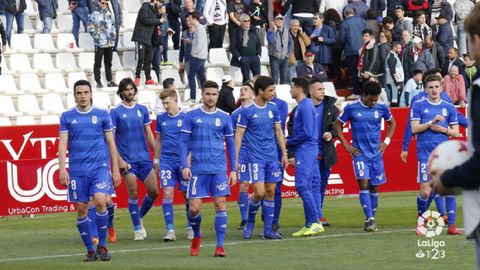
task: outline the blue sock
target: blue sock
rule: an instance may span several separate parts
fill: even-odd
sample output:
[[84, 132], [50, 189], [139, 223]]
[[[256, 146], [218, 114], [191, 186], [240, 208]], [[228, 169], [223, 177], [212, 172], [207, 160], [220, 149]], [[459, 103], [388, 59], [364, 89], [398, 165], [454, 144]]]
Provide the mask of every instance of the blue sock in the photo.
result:
[[272, 228], [272, 221], [273, 223], [275, 205], [274, 201], [268, 200], [264, 200], [263, 205], [264, 223], [264, 235], [266, 236], [271, 234]]
[[255, 223], [256, 215], [260, 206], [262, 201], [261, 200], [256, 203], [253, 202], [253, 198], [249, 200], [248, 213], [247, 223], [248, 223], [252, 224], [252, 228]]
[[186, 210], [187, 224], [187, 228], [191, 228], [192, 226], [190, 222], [190, 220], [188, 216], [189, 216], [189, 208], [190, 210], [188, 199], [185, 205]]
[[272, 223], [272, 225], [275, 224], [279, 224], [279, 220], [282, 206], [282, 203], [281, 190], [282, 182], [278, 183], [277, 184], [274, 197], [274, 204], [275, 202], [274, 209], [274, 215]]
[[108, 211], [103, 212], [105, 213], [101, 213], [97, 212], [96, 215], [96, 220], [97, 228], [98, 232], [99, 242], [98, 246], [105, 247], [106, 245], [106, 241], [107, 231], [109, 216]]
[[373, 216], [374, 218], [377, 210], [378, 204], [378, 193], [376, 192], [374, 193], [369, 193], [371, 202], [371, 205], [372, 213]]
[[436, 194], [434, 198], [436, 204], [437, 210], [441, 215], [445, 215], [446, 214], [445, 205], [445, 197], [441, 196], [437, 194]]
[[360, 190], [359, 197], [362, 208], [366, 217], [366, 220], [373, 218], [372, 208], [370, 194], [369, 195], [369, 190]]
[[420, 195], [422, 194], [418, 194], [417, 199], [417, 212], [420, 217], [428, 208], [428, 198], [424, 198]]
[[108, 222], [108, 228], [112, 228], [114, 226], [113, 221], [114, 221], [114, 217], [115, 207], [113, 203], [111, 205], [107, 205], [107, 209], [109, 217]]
[[87, 217], [81, 218], [77, 218], [77, 227], [83, 242], [88, 252], [94, 252], [95, 250], [92, 240], [92, 236], [90, 226], [90, 220], [87, 215]]
[[166, 225], [167, 232], [169, 230], [174, 230], [174, 217], [173, 204], [172, 200], [168, 199], [163, 199], [162, 207]]
[[140, 211], [141, 218], [143, 218], [148, 212], [151, 208], [154, 202], [154, 199], [150, 198], [147, 193], [144, 198], [141, 206]]
[[129, 198], [128, 201], [128, 207], [130, 215], [134, 229], [134, 231], [138, 231], [141, 230], [140, 221], [139, 209], [138, 204], [138, 199], [133, 199]]
[[96, 209], [95, 205], [90, 205], [88, 211], [88, 215], [90, 227], [91, 236], [97, 238], [98, 238], [98, 233], [96, 225]]
[[314, 223], [318, 222], [317, 213], [315, 202], [311, 190], [306, 187], [302, 185], [303, 186], [297, 186], [296, 189], [299, 195], [302, 199], [304, 212], [305, 222], [305, 227], [309, 228], [310, 227], [312, 223]]
[[223, 245], [227, 229], [227, 213], [224, 209], [223, 211], [216, 211], [215, 220], [215, 229], [217, 241], [217, 247], [223, 247]]
[[428, 210], [432, 202], [435, 198], [436, 194], [434, 191], [431, 191], [427, 201], [427, 205], [426, 206], [425, 211]]
[[248, 192], [239, 191], [239, 197], [238, 201], [241, 217], [242, 221], [247, 220], [248, 202]]
[[191, 217], [189, 213], [189, 218], [192, 228], [194, 231], [194, 237], [197, 238], [201, 237], [200, 227], [202, 219], [201, 213], [198, 213], [196, 216], [192, 217]]
[[446, 196], [446, 206], [448, 218], [448, 222], [449, 226], [454, 225], [456, 221], [456, 197], [453, 195], [448, 195], [450, 196]]

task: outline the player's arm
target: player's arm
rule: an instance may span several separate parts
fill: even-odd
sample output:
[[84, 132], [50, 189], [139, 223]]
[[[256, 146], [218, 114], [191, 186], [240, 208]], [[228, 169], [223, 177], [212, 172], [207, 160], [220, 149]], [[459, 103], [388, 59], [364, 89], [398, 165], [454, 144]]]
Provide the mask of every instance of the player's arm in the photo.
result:
[[112, 167], [112, 177], [114, 184], [115, 188], [119, 186], [121, 182], [121, 180], [119, 172], [119, 156], [115, 143], [113, 136], [112, 131], [106, 131], [104, 132], [107, 145], [109, 150]]
[[228, 153], [230, 161], [230, 165], [229, 182], [232, 186], [236, 184], [237, 182], [237, 175], [236, 168], [238, 151], [234, 150], [236, 149], [236, 143], [233, 138], [233, 136], [226, 136], [225, 139]]
[[68, 144], [68, 134], [67, 132], [63, 132], [59, 134], [58, 156], [59, 162], [59, 176], [60, 184], [65, 187], [67, 187], [69, 183], [69, 175], [66, 169], [66, 155]]
[[159, 158], [161, 150], [162, 137], [161, 133], [157, 133], [157, 135], [154, 146], [154, 157], [153, 161], [155, 173], [156, 173], [158, 177], [159, 173]]
[[187, 160], [188, 150], [188, 145], [190, 140], [190, 136], [191, 134], [187, 132], [182, 132], [181, 135], [181, 139], [179, 143], [180, 156], [182, 172], [182, 175], [185, 180], [190, 180], [190, 179], [192, 175], [189, 167], [188, 166]]
[[278, 122], [274, 124], [275, 135], [279, 146], [282, 153], [281, 161], [283, 168], [286, 168], [288, 165], [288, 159], [287, 155], [286, 146], [284, 135], [281, 125], [281, 122]]
[[154, 136], [149, 124], [148, 125], [144, 125], [144, 131], [146, 136], [147, 142], [150, 148], [153, 150], [155, 149], [155, 141]]
[[340, 141], [344, 146], [347, 152], [351, 154], [351, 155], [355, 155], [357, 156], [361, 154], [361, 151], [358, 149], [349, 144], [343, 134], [343, 127], [344, 123], [337, 118], [333, 125], [333, 129], [335, 132], [337, 136]]
[[235, 167], [238, 173], [239, 168], [238, 159], [242, 141], [245, 133], [245, 127], [237, 125], [235, 131], [235, 140], [234, 138], [236, 152], [235, 159], [237, 162], [235, 166]]
[[387, 120], [388, 126], [385, 140], [379, 144], [379, 150], [382, 154], [383, 153], [390, 143], [392, 137], [394, 133], [396, 127], [396, 123], [395, 119], [392, 115], [388, 121]]

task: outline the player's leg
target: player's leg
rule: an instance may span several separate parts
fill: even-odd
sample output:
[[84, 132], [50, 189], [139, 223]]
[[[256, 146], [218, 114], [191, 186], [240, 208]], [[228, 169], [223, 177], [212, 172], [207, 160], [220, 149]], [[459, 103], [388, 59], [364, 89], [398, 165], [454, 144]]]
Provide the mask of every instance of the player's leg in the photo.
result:
[[108, 238], [111, 243], [115, 243], [118, 240], [116, 232], [114, 226], [114, 221], [115, 205], [112, 199], [112, 195], [107, 195], [106, 201], [106, 205], [108, 214], [108, 224], [107, 228], [108, 232]]
[[129, 196], [128, 201], [128, 208], [132, 222], [134, 231], [134, 240], [138, 241], [140, 240], [144, 240], [144, 235], [141, 229], [141, 221], [139, 208], [138, 203], [138, 194], [137, 177], [132, 174], [125, 174], [124, 177], [128, 195]]
[[261, 205], [262, 199], [265, 194], [265, 183], [264, 185], [265, 177], [265, 171], [266, 163], [250, 163], [250, 168], [252, 173], [253, 187], [253, 191], [254, 189], [253, 195], [249, 201], [248, 208], [248, 212], [247, 223], [244, 228], [243, 237], [250, 240], [252, 232], [254, 228], [255, 221], [258, 210]]
[[89, 202], [88, 205], [88, 217], [90, 221], [90, 223], [89, 221], [92, 236], [92, 240], [94, 244], [94, 245], [98, 245], [98, 233], [96, 225], [96, 207], [93, 201], [93, 197], [91, 197]]
[[207, 175], [203, 175], [193, 174], [188, 184], [189, 211], [188, 216], [190, 222], [192, 226], [194, 233], [194, 237], [191, 242], [190, 253], [193, 256], [197, 256], [199, 252], [201, 239], [202, 235], [200, 229], [202, 218], [201, 212], [200, 212], [202, 204], [202, 198], [206, 198], [209, 197], [209, 183], [210, 179]]
[[174, 215], [173, 202], [174, 190], [174, 186], [167, 186], [163, 187], [163, 197], [162, 208], [167, 231], [165, 237], [163, 238], [165, 242], [172, 241], [176, 240], [175, 230], [174, 229]]
[[281, 235], [277, 232], [273, 232], [272, 229], [273, 220], [274, 216], [275, 204], [274, 200], [275, 196], [275, 192], [277, 183], [275, 182], [265, 182], [265, 194], [263, 204], [264, 227], [264, 239], [281, 239]]
[[192, 240], [194, 237], [194, 232], [192, 228], [192, 226], [188, 217], [189, 215], [189, 201], [186, 190], [184, 190], [183, 192], [182, 190], [183, 198], [184, 196], [186, 215], [186, 232], [187, 238], [188, 240]]
[[312, 182], [311, 180], [312, 186], [312, 194], [314, 199], [315, 205], [316, 214], [319, 221], [323, 216], [322, 210], [321, 187], [321, 178], [320, 169], [318, 164], [318, 160], [315, 160], [315, 164], [312, 168]]
[[272, 231], [279, 233], [280, 227], [279, 221], [281, 212], [282, 204], [282, 190], [281, 192], [283, 177], [283, 172], [282, 174], [282, 181], [278, 183], [277, 184], [275, 189], [274, 202], [274, 215], [272, 223]]
[[240, 166], [239, 183], [240, 181], [239, 190], [239, 197], [238, 202], [241, 218], [241, 222], [238, 228], [239, 230], [243, 230], [245, 226], [247, 221], [248, 201], [248, 197], [249, 183], [251, 179], [251, 176], [250, 167], [248, 163], [243, 161], [239, 161]]
[[453, 235], [457, 235], [461, 234], [461, 231], [457, 229], [456, 224], [456, 196], [454, 195], [448, 195], [445, 200], [446, 202], [446, 207], [448, 218], [448, 234]]
[[322, 225], [325, 226], [330, 226], [330, 225], [327, 219], [323, 214], [323, 210], [325, 194], [327, 189], [329, 176], [330, 176], [330, 172], [331, 168], [326, 166], [325, 160], [319, 160], [320, 175], [321, 177], [320, 190], [321, 202], [322, 216], [320, 219]]
[[378, 207], [378, 186], [376, 185], [372, 185], [370, 182], [369, 184], [369, 194], [371, 202], [371, 208], [373, 217], [375, 217], [376, 212]]
[[159, 194], [159, 192], [156, 180], [156, 175], [153, 168], [152, 164], [149, 160], [148, 162], [142, 162], [140, 166], [139, 172], [137, 175], [143, 182], [146, 188], [147, 193], [144, 197], [140, 210], [140, 214], [141, 220], [146, 215], [153, 205], [155, 200]]
[[87, 250], [87, 254], [84, 261], [88, 262], [89, 261], [93, 261], [97, 259], [97, 255], [95, 251], [95, 247], [93, 242], [91, 233], [90, 220], [88, 217], [88, 202], [77, 202], [77, 228], [81, 237], [83, 243]]
[[357, 179], [357, 181], [359, 188], [359, 197], [360, 203], [365, 215], [365, 223], [364, 230], [368, 232], [368, 227], [370, 220], [374, 220], [371, 202], [371, 200], [369, 188], [369, 179]]
[[428, 209], [430, 203], [429, 202], [429, 198], [432, 197], [432, 200], [434, 196], [431, 196], [432, 191], [430, 185], [429, 180], [430, 182], [430, 177], [427, 170], [427, 163], [425, 162], [418, 162], [418, 172], [417, 181], [420, 185], [420, 189], [419, 193], [417, 197], [417, 215], [420, 216]]
[[111, 258], [106, 248], [107, 229], [108, 225], [108, 220], [109, 218], [107, 208], [107, 194], [100, 192], [94, 192], [94, 202], [97, 210], [96, 217], [96, 221], [99, 239], [99, 243], [97, 247], [97, 253], [102, 261], [107, 261]]
[[214, 224], [216, 235], [216, 250], [214, 256], [217, 257], [225, 257], [224, 246], [224, 241], [227, 229], [227, 223], [228, 217], [227, 219], [226, 204], [226, 197], [224, 196], [214, 197], [215, 215], [215, 220]]

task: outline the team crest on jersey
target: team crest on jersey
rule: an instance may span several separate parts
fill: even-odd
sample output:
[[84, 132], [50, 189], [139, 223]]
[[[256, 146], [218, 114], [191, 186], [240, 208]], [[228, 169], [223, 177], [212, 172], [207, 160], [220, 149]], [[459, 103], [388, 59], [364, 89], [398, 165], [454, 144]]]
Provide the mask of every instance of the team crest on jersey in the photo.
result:
[[268, 114], [269, 118], [273, 118], [273, 113], [270, 109], [268, 112]]
[[444, 108], [442, 110], [442, 115], [445, 117], [447, 117], [447, 110], [448, 109]]
[[379, 118], [379, 114], [378, 111], [375, 111], [374, 114], [375, 119], [378, 119]]
[[217, 127], [220, 126], [220, 118], [216, 118], [215, 123], [215, 124]]
[[140, 110], [138, 108], [137, 111], [137, 115], [138, 117], [142, 117], [142, 114]]
[[180, 118], [177, 122], [177, 126], [180, 127], [182, 126], [182, 121]]
[[92, 118], [92, 122], [93, 124], [97, 124], [98, 120], [96, 115], [93, 115]]

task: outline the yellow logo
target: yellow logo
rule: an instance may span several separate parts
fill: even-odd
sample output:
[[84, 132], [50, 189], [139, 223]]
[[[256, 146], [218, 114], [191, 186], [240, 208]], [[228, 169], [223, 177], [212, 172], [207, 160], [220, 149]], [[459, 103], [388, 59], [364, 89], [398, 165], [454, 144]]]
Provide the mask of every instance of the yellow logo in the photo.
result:
[[442, 114], [445, 118], [446, 116], [447, 118], [448, 112], [446, 108], [443, 108], [442, 110]]

